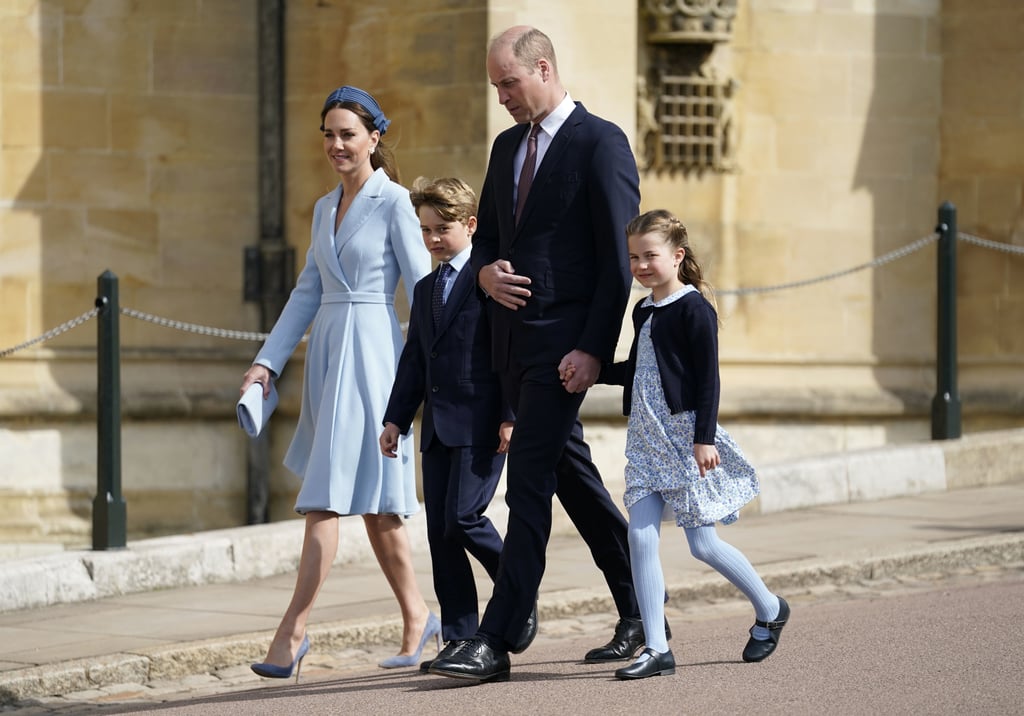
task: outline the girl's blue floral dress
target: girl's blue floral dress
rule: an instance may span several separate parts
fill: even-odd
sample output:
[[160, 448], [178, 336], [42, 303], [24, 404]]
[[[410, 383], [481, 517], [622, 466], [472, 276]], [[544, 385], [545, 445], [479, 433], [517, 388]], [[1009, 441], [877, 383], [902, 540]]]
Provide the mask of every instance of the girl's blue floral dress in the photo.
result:
[[[702, 478], [693, 453], [693, 441], [696, 413], [690, 410], [672, 415], [665, 400], [650, 333], [651, 318], [641, 328], [637, 350], [637, 363], [632, 392], [632, 403], [627, 429], [624, 503], [627, 509], [651, 493], [659, 493], [666, 504], [665, 518], [670, 519], [669, 509], [674, 515], [676, 524], [682, 527], [695, 527], [720, 522], [728, 524], [738, 519], [738, 510], [759, 494], [759, 484], [755, 471], [733, 439], [720, 426], [716, 426], [716, 444], [722, 463]], [[690, 284], [656, 303], [649, 296], [643, 305], [664, 306], [697, 289]]]

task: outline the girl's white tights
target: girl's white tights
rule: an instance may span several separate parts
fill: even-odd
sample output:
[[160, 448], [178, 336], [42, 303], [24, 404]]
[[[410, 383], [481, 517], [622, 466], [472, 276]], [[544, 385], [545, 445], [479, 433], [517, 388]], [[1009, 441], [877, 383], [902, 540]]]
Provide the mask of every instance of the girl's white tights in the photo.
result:
[[[659, 555], [660, 526], [665, 503], [659, 494], [650, 494], [630, 507], [628, 536], [633, 579], [646, 636], [646, 646], [660, 653], [669, 650], [664, 628], [664, 578]], [[684, 528], [691, 554], [716, 570], [741, 591], [753, 604], [757, 620], [770, 621], [778, 617], [779, 605], [778, 599], [766, 586], [749, 561], [741, 552], [718, 537], [714, 524], [692, 528]], [[756, 639], [768, 639], [768, 629], [755, 626], [752, 635]]]

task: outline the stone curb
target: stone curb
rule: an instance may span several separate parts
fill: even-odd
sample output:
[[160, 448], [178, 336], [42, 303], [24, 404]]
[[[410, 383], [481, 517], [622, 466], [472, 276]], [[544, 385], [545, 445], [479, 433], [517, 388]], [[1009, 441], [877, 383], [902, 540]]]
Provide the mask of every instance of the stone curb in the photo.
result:
[[[841, 586], [872, 580], [930, 575], [952, 575], [964, 569], [990, 565], [1004, 566], [1024, 563], [1024, 533], [1001, 534], [971, 538], [880, 554], [851, 554], [841, 558], [825, 560], [801, 560], [757, 568], [767, 585], [778, 591], [803, 590], [822, 585]], [[539, 612], [542, 619], [568, 618], [590, 613], [614, 612], [614, 603], [608, 593], [581, 589], [563, 591], [546, 597], [541, 602]], [[713, 574], [683, 585], [665, 585], [671, 601], [680, 602], [737, 598], [737, 590], [718, 575]]]
[[[84, 601], [163, 588], [245, 581], [296, 570], [301, 549], [304, 521], [295, 519], [264, 525], [255, 525], [136, 541], [123, 550], [98, 551], [80, 550], [10, 561], [0, 561], [0, 612]], [[767, 466], [758, 470], [763, 492], [750, 506], [750, 513], [772, 513], [817, 506], [868, 501], [896, 496], [1022, 481], [1024, 473], [1024, 428], [970, 434], [957, 440], [923, 442], [847, 452]], [[335, 565], [372, 559], [372, 551], [360, 520], [341, 520], [342, 544]], [[414, 553], [428, 552], [423, 509], [406, 522]], [[505, 525], [508, 509], [499, 494], [487, 512], [496, 525]], [[575, 532], [569, 520], [557, 509], [552, 534]]]
[[[120, 653], [89, 660], [76, 660], [0, 673], [0, 704], [10, 704], [36, 697], [65, 694], [122, 683], [143, 683], [176, 679], [246, 664], [262, 657], [271, 632], [240, 635], [171, 645], [132, 653]], [[851, 555], [847, 558], [792, 562], [760, 570], [766, 582], [779, 591], [803, 589], [825, 584], [838, 586], [870, 580], [925, 575], [950, 575], [967, 568], [1024, 563], [1024, 534], [1013, 533], [965, 539], [885, 554]], [[357, 648], [393, 643], [402, 636], [400, 619], [333, 622], [310, 630], [310, 638], [326, 651]], [[541, 619], [575, 618], [585, 614], [613, 612], [615, 606], [605, 592], [581, 589], [564, 591], [544, 596], [539, 604]], [[715, 574], [690, 584], [667, 586], [671, 599], [681, 601], [735, 598], [735, 589]]]
[[[301, 552], [305, 521], [294, 519], [265, 525], [248, 526], [142, 540], [132, 543], [127, 549], [102, 551], [76, 550], [0, 563], [0, 612], [43, 607], [56, 604], [86, 601], [160, 589], [208, 584], [244, 582], [296, 570]], [[340, 538], [346, 549], [339, 550], [335, 565], [372, 560], [373, 553], [361, 520], [342, 520]], [[422, 510], [407, 521], [409, 537], [414, 551], [426, 552], [425, 517]]]

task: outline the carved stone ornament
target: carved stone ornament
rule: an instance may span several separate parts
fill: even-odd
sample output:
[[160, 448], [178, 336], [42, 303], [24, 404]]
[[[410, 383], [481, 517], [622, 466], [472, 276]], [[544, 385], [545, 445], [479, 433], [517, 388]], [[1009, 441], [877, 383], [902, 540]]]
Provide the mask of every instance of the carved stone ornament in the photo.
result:
[[737, 13], [737, 0], [645, 0], [644, 7], [647, 23], [647, 41], [653, 43], [714, 43], [728, 41], [731, 37], [733, 21]]
[[641, 7], [642, 21], [646, 23], [645, 69], [638, 78], [637, 115], [637, 148], [638, 164], [642, 170], [665, 171], [710, 171], [721, 172], [734, 170], [735, 143], [732, 104], [737, 84], [714, 67], [710, 59], [717, 44], [730, 41], [737, 10], [737, 0], [645, 0]]
[[712, 72], [684, 75], [660, 75], [653, 93], [646, 77], [638, 77], [638, 165], [641, 170], [696, 171], [709, 170], [720, 172], [733, 170], [735, 145], [732, 101], [737, 83], [733, 80], [721, 80]]

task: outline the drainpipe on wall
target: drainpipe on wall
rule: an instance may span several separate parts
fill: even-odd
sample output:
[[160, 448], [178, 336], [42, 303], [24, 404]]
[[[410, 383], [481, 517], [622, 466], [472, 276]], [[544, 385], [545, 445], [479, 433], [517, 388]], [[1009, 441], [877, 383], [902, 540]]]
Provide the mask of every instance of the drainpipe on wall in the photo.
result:
[[[284, 111], [283, 88], [284, 50], [284, 15], [283, 0], [259, 0], [258, 13], [259, 193], [260, 236], [258, 245], [244, 248], [244, 297], [247, 302], [258, 302], [260, 307], [260, 330], [268, 333], [279, 316], [294, 284], [294, 250], [286, 244], [283, 236], [284, 176]], [[269, 522], [270, 430], [269, 424], [258, 437], [250, 439], [247, 454], [247, 525]]]

